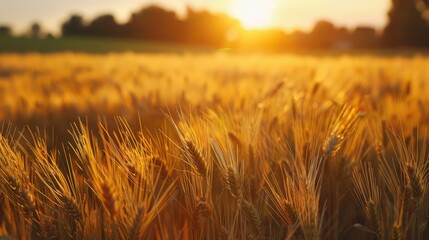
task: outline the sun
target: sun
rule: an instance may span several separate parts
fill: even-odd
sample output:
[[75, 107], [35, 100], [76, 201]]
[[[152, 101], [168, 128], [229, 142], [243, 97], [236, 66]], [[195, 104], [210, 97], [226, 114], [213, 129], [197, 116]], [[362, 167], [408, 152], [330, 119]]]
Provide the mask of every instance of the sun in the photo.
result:
[[231, 15], [239, 20], [245, 28], [262, 28], [266, 27], [272, 23], [272, 16], [274, 12], [275, 8], [274, 0], [236, 0], [232, 6], [229, 11]]

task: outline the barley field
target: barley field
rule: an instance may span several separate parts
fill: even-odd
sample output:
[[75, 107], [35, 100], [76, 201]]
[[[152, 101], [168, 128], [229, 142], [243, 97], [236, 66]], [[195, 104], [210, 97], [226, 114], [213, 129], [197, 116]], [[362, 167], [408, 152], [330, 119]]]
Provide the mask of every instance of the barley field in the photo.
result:
[[402, 57], [364, 56], [242, 55], [221, 53], [135, 54], [131, 53], [94, 55], [74, 53], [48, 54], [0, 54], [0, 239], [345, 239], [429, 239], [428, 148], [429, 104], [429, 58], [424, 56]]

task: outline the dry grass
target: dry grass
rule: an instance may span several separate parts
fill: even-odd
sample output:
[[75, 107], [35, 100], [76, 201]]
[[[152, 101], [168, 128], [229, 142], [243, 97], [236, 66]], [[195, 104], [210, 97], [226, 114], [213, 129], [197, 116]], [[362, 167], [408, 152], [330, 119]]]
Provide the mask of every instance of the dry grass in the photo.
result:
[[0, 55], [0, 119], [4, 122], [0, 136], [0, 238], [33, 239], [429, 239], [428, 163], [429, 88], [426, 82], [429, 76], [429, 58], [330, 57], [206, 55], [136, 55], [130, 54], [95, 56], [75, 54], [50, 55]]

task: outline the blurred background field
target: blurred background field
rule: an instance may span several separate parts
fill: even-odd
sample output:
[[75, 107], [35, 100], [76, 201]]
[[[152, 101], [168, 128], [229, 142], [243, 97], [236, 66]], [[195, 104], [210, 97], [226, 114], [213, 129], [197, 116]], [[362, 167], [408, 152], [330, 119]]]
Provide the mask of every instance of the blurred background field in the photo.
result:
[[160, 42], [145, 42], [134, 40], [114, 39], [110, 39], [91, 37], [76, 37], [44, 39], [37, 39], [26, 37], [0, 37], [0, 53], [19, 53], [23, 54], [28, 53], [54, 53], [71, 52], [100, 54], [113, 53], [123, 53], [130, 52], [155, 54], [153, 53], [176, 54], [185, 54], [187, 53], [204, 54], [224, 52], [238, 54], [260, 54], [277, 55], [282, 54], [291, 55], [324, 56], [371, 56], [384, 57], [399, 56], [412, 57], [417, 55], [424, 56], [428, 55], [429, 50], [417, 48], [387, 49], [294, 49], [284, 50], [282, 51], [265, 49], [247, 49], [219, 48], [207, 46], [201, 46]]
[[143, 42], [134, 40], [113, 39], [109, 39], [85, 37], [78, 37], [43, 39], [37, 39], [25, 37], [0, 37], [0, 53], [48, 53], [71, 52], [93, 53], [98, 54], [113, 52], [129, 52], [152, 53], [173, 53], [194, 52], [194, 53], [215, 51], [213, 48], [168, 43], [150, 42]]
[[[301, 99], [315, 83], [324, 90], [323, 99], [339, 105], [345, 104], [347, 100], [346, 94], [358, 92], [364, 98], [369, 98], [378, 105], [391, 100], [384, 98], [384, 94], [399, 94], [402, 88], [411, 87], [414, 95], [424, 107], [427, 101], [425, 80], [429, 70], [425, 67], [428, 61], [424, 55], [419, 57], [399, 56], [393, 57], [387, 54], [359, 55], [318, 54], [287, 55], [259, 54], [233, 54], [222, 52], [202, 52], [198, 54], [192, 52], [148, 54], [128, 53], [115, 53], [95, 55], [69, 52], [45, 54], [35, 53], [22, 55], [16, 54], [3, 54], [0, 58], [0, 90], [2, 95], [0, 119], [18, 126], [29, 125], [55, 129], [61, 136], [66, 136], [69, 124], [82, 118], [94, 123], [104, 116], [111, 120], [116, 116], [124, 116], [135, 122], [139, 113], [144, 122], [153, 125], [154, 129], [162, 125], [163, 112], [176, 110], [181, 107], [192, 109], [196, 113], [204, 109], [209, 109], [218, 107], [232, 110], [247, 107], [255, 107], [279, 83], [284, 90], [279, 107], [284, 110], [292, 99]], [[394, 111], [388, 109], [382, 111]]]

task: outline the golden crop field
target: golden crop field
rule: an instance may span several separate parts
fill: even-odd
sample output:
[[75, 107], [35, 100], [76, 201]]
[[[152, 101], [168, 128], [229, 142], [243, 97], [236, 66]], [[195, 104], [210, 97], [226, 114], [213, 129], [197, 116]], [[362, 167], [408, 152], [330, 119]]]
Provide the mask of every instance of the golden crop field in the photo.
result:
[[0, 119], [2, 123], [0, 141], [0, 239], [429, 239], [428, 151], [429, 101], [429, 57], [335, 56], [209, 54], [115, 54], [95, 55], [65, 53], [61, 54], [0, 55]]

